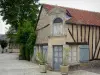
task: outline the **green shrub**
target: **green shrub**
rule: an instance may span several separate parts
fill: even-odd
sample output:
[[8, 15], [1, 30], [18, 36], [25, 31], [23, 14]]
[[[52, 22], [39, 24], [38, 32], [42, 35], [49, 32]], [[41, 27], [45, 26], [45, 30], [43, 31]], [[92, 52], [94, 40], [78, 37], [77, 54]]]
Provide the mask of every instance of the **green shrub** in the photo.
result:
[[63, 64], [61, 64], [65, 66], [68, 65], [68, 59], [70, 48], [64, 48], [63, 51], [64, 49], [63, 60]]
[[42, 52], [37, 52], [36, 57], [37, 62], [41, 65], [45, 65], [47, 63], [45, 55], [44, 56]]
[[21, 46], [22, 46], [20, 50], [21, 54], [23, 58], [23, 59], [28, 60], [30, 60], [32, 56], [35, 42], [36, 38], [36, 35], [35, 30], [30, 21], [24, 21], [23, 25], [24, 24], [23, 26], [19, 26], [19, 29], [17, 33], [17, 41], [20, 45]]

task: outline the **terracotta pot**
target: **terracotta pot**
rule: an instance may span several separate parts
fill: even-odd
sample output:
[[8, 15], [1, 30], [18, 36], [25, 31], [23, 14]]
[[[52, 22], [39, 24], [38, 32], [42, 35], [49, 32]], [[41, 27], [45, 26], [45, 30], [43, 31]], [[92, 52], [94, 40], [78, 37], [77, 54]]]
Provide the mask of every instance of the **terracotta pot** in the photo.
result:
[[40, 69], [41, 74], [42, 73], [46, 73], [47, 71], [47, 65], [39, 65]]
[[61, 74], [64, 75], [68, 75], [69, 67], [69, 65], [66, 66], [62, 65], [60, 67]]

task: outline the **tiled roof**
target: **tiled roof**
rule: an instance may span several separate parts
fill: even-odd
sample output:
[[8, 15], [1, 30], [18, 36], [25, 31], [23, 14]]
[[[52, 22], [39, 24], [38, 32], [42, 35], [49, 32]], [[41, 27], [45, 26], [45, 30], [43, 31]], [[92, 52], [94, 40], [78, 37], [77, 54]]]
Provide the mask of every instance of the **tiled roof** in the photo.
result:
[[[98, 12], [94, 12], [83, 10], [71, 8], [63, 7], [60, 8], [65, 8], [66, 9], [66, 13], [70, 13], [72, 17], [69, 21], [68, 19], [68, 22], [73, 23], [80, 24], [93, 25], [100, 26], [100, 13]], [[48, 12], [55, 7], [58, 7], [55, 5], [44, 4], [43, 7], [47, 9]], [[59, 5], [59, 7], [60, 7], [60, 6]]]

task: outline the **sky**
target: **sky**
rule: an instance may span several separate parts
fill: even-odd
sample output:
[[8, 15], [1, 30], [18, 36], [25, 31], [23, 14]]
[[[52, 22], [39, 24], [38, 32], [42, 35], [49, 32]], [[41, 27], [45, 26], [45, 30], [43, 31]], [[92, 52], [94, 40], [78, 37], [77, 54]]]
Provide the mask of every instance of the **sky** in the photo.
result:
[[10, 26], [11, 25], [6, 25], [6, 21], [5, 23], [2, 19], [2, 16], [0, 16], [0, 34], [5, 34], [6, 33]]
[[[85, 10], [91, 11], [100, 12], [100, 0], [41, 0], [38, 2], [46, 4], [50, 4], [55, 5], [68, 7], [80, 9]], [[2, 17], [0, 15], [0, 34], [6, 34], [4, 33], [8, 30], [6, 29], [10, 27], [9, 26], [4, 24], [6, 23], [2, 21]]]

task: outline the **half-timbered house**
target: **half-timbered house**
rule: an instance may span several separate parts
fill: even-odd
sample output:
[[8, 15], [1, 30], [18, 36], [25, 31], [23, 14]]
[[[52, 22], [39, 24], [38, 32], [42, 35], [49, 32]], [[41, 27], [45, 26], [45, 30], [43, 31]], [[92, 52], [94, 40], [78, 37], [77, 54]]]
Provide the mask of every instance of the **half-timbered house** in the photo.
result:
[[69, 58], [68, 60], [70, 64], [79, 64], [81, 62], [86, 62], [92, 60], [99, 60], [100, 58], [100, 13], [98, 12], [94, 12], [83, 10], [76, 9], [63, 7], [51, 5], [45, 4], [44, 3], [41, 7], [41, 8], [38, 19], [37, 30], [37, 36], [36, 45], [34, 49], [34, 59], [36, 56], [36, 52], [39, 51], [40, 51], [46, 56], [48, 64], [55, 70], [59, 70], [59, 67], [62, 62], [63, 54], [63, 48], [71, 47], [70, 48], [69, 54]]

